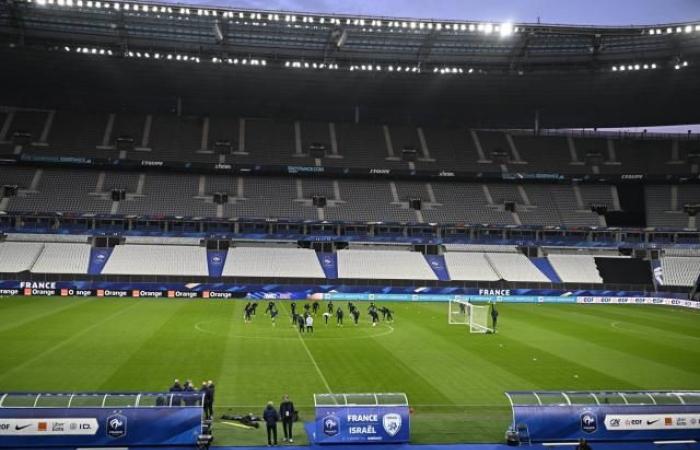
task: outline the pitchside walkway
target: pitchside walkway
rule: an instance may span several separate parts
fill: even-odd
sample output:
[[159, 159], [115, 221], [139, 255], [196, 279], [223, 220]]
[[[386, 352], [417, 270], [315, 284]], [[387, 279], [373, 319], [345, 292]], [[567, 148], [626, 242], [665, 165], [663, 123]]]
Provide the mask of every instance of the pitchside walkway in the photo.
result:
[[[373, 444], [371, 445], [337, 445], [315, 446], [304, 447], [302, 446], [279, 446], [287, 450], [317, 450], [321, 449], [328, 450], [358, 450], [363, 447], [367, 447], [371, 450], [511, 450], [519, 447], [511, 447], [504, 444], [483, 444], [417, 445], [410, 444], [398, 445], [385, 445]], [[652, 443], [592, 443], [590, 447], [594, 450], [700, 450], [700, 444], [692, 444], [656, 445]], [[555, 449], [567, 449], [572, 450], [576, 446], [547, 446], [536, 444], [520, 448], [525, 448], [541, 450], [546, 449], [550, 450]], [[216, 450], [259, 450], [259, 447], [210, 447]]]

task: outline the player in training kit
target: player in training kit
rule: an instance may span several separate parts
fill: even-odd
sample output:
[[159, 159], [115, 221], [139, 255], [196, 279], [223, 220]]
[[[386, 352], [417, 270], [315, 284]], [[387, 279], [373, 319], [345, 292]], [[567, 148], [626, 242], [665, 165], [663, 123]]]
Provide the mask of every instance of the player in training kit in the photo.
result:
[[375, 327], [379, 319], [379, 316], [377, 311], [376, 308], [372, 308], [374, 309], [370, 309], [369, 313], [371, 317], [372, 321], [372, 326]]
[[355, 306], [352, 302], [348, 302], [348, 313], [352, 315], [353, 312], [355, 308]]
[[494, 333], [496, 333], [497, 321], [499, 313], [496, 308], [495, 305], [492, 305], [491, 308], [491, 316], [492, 320], [493, 328]]
[[270, 313], [271, 314], [273, 309], [275, 309], [275, 304], [273, 301], [269, 301], [267, 307], [265, 311], [265, 315], [266, 314]]
[[245, 323], [249, 323], [251, 320], [252, 308], [252, 304], [251, 306], [250, 303], [246, 305], [244, 309], [244, 321]]
[[313, 334], [313, 320], [314, 322], [313, 316], [309, 315], [306, 318], [306, 332], [309, 333]]
[[258, 305], [258, 303], [257, 302], [253, 302], [251, 306], [251, 313], [254, 317], [255, 316]]
[[383, 321], [386, 320], [387, 316], [388, 313], [389, 315], [389, 310], [387, 307], [383, 306], [379, 308], [380, 313], [381, 312]]
[[351, 313], [354, 321], [355, 326], [359, 325], [358, 324], [360, 314], [359, 309], [360, 308], [354, 308]]
[[329, 301], [328, 305], [327, 306], [327, 311], [332, 314], [334, 313], [334, 306], [332, 301]]
[[292, 315], [293, 317], [296, 313], [296, 302], [291, 302], [290, 306]]
[[319, 305], [320, 306], [318, 301], [314, 301], [312, 305], [312, 310], [314, 315], [317, 315], [319, 309]]
[[343, 311], [339, 306], [336, 311], [337, 326], [342, 327], [343, 325], [343, 321], [344, 313]]
[[270, 311], [270, 315], [273, 327], [274, 326], [276, 325], [276, 318], [278, 314], [278, 310], [276, 306], [277, 305], [272, 304]]
[[393, 323], [393, 312], [387, 308], [385, 308], [386, 312], [386, 321], [392, 323]]
[[326, 327], [328, 324], [328, 320], [331, 315], [332, 314], [328, 312], [324, 312], [323, 315], [324, 320]]
[[305, 331], [305, 319], [303, 315], [302, 314], [298, 314], [297, 317], [297, 324], [299, 332], [302, 333]]

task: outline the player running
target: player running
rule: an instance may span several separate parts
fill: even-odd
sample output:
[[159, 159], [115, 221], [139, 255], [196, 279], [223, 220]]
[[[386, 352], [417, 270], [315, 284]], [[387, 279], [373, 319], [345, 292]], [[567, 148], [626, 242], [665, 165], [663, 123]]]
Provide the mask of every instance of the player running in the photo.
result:
[[317, 315], [319, 310], [320, 305], [318, 301], [314, 301], [312, 305], [312, 310], [314, 315]]
[[379, 319], [379, 315], [375, 307], [369, 310], [370, 317], [371, 315], [372, 325], [375, 328]]
[[338, 307], [336, 311], [337, 326], [340, 327], [344, 326], [343, 325], [343, 321], [344, 313], [342, 309], [343, 308]]
[[355, 326], [358, 326], [358, 324], [360, 313], [359, 308], [354, 308], [351, 313], [352, 316], [354, 321]]

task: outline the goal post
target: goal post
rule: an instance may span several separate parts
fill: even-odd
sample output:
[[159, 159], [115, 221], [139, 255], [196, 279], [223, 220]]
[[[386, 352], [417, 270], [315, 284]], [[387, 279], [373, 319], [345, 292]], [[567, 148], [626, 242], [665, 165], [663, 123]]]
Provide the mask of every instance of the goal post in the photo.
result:
[[471, 333], [492, 333], [490, 312], [491, 304], [481, 305], [477, 305], [465, 300], [453, 300], [449, 301], [448, 318], [449, 325], [468, 325]]

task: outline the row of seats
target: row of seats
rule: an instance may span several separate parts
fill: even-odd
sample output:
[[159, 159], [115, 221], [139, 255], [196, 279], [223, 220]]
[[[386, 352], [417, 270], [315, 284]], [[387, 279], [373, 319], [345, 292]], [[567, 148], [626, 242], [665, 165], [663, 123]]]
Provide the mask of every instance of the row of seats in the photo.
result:
[[78, 243], [52, 243], [30, 242], [2, 242], [0, 246], [0, 273], [17, 273], [27, 271], [37, 273], [60, 274], [87, 274], [90, 256], [90, 245]]
[[[416, 161], [412, 163], [418, 169], [448, 167], [458, 170], [501, 172], [503, 164], [512, 171], [547, 171], [570, 173], [646, 173], [655, 172], [688, 173], [692, 168], [686, 163], [687, 155], [697, 150], [695, 140], [646, 140], [581, 137], [570, 139], [564, 137], [523, 135], [519, 133], [451, 128], [394, 126], [347, 123], [337, 124], [229, 117], [180, 117], [173, 115], [122, 113], [80, 113], [65, 111], [23, 111], [9, 109], [0, 119], [0, 129], [7, 130], [5, 136], [0, 136], [0, 152], [13, 152], [16, 146], [10, 142], [14, 132], [29, 132], [32, 142], [22, 146], [21, 151], [38, 155], [99, 156], [115, 158], [174, 160], [239, 163], [284, 164], [313, 163], [309, 148], [312, 143], [325, 143], [329, 156], [323, 165], [369, 167], [406, 168], [408, 163], [400, 159], [404, 147], [414, 147], [417, 153]], [[133, 140], [133, 149], [123, 152], [116, 148], [116, 138], [126, 135]], [[493, 160], [493, 152], [506, 154], [506, 162]], [[220, 155], [216, 142], [225, 142], [228, 147]], [[592, 164], [591, 154], [597, 155], [602, 160]]]
[[665, 256], [660, 259], [663, 277], [663, 284], [670, 286], [693, 286], [700, 275], [700, 257]]
[[[194, 245], [177, 245], [173, 242], [158, 244], [129, 244], [116, 246], [101, 273], [107, 275], [209, 276], [206, 248]], [[253, 246], [229, 248], [221, 276], [230, 277], [303, 278], [324, 279], [325, 275], [315, 251], [310, 249]], [[51, 274], [87, 274], [91, 248], [88, 243], [1, 242], [0, 247], [0, 273], [17, 273], [26, 271]], [[536, 282], [547, 283], [551, 280], [525, 255], [515, 252], [498, 252], [470, 251], [481, 247], [475, 246], [467, 251], [449, 251], [444, 254], [445, 265], [450, 279], [457, 281], [485, 281]], [[437, 280], [437, 276], [421, 253], [405, 250], [377, 250], [368, 248], [341, 250], [337, 252], [338, 279]], [[604, 283], [593, 255], [569, 255], [551, 254], [546, 259], [563, 283], [600, 284]], [[665, 286], [692, 286], [700, 273], [700, 256], [663, 256], [661, 262]]]
[[[0, 198], [0, 210], [15, 212], [55, 212], [216, 217], [307, 219], [311, 220], [467, 223], [585, 226], [601, 226], [601, 217], [590, 209], [592, 204], [609, 205], [609, 210], [616, 209], [615, 186], [584, 185], [580, 186], [496, 184], [359, 180], [315, 178], [269, 177], [239, 177], [85, 171], [58, 169], [34, 169], [18, 167], [0, 167], [1, 184], [16, 184], [19, 189], [17, 196]], [[124, 189], [125, 199], [113, 202], [111, 189]], [[326, 197], [327, 204], [323, 209], [313, 206], [313, 196]], [[228, 200], [219, 205], [213, 201], [216, 192], [228, 193]], [[420, 211], [411, 209], [410, 200], [414, 198], [422, 199]], [[515, 202], [515, 213], [505, 209], [505, 202]], [[678, 189], [683, 192], [694, 187], [683, 186]]]

